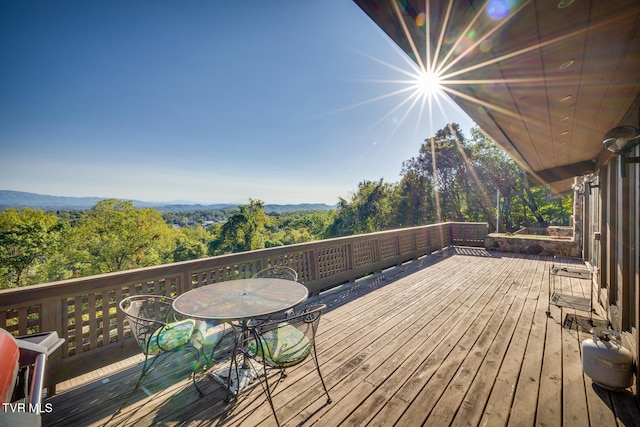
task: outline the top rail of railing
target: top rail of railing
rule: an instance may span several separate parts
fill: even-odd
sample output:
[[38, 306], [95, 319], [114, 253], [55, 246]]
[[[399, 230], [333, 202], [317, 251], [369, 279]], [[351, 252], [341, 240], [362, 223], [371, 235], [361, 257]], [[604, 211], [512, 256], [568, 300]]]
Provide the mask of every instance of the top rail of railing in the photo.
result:
[[449, 222], [444, 223], [337, 238], [169, 264], [0, 291], [0, 327], [18, 335], [46, 331], [55, 331], [66, 340], [61, 352], [57, 351], [48, 362], [48, 386], [112, 363], [137, 351], [124, 320], [124, 316], [117, 308], [120, 301], [129, 295], [150, 293], [175, 296], [194, 288], [223, 281], [249, 277], [264, 268], [274, 265], [285, 265], [296, 269], [300, 281], [314, 295], [327, 288], [385, 269], [453, 245], [483, 247], [488, 228], [487, 223], [468, 223]]

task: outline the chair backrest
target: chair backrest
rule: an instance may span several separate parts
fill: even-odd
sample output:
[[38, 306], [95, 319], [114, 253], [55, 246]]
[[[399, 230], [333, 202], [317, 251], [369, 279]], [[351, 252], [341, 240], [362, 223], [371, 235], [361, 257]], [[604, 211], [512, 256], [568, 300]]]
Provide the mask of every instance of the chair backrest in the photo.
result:
[[176, 314], [172, 307], [173, 299], [169, 297], [157, 295], [136, 295], [125, 298], [121, 301], [119, 306], [126, 316], [128, 320], [133, 335], [141, 348], [146, 349], [150, 338], [156, 330], [176, 320]]
[[268, 364], [282, 368], [292, 366], [302, 362], [315, 346], [315, 338], [322, 311], [327, 307], [323, 305], [311, 305], [306, 307], [300, 312], [288, 318], [263, 324], [256, 328], [256, 341], [259, 341], [251, 351], [264, 358]]
[[292, 268], [284, 266], [274, 266], [267, 268], [260, 271], [253, 276], [253, 278], [276, 278], [288, 280], [297, 281], [298, 277], [297, 272]]

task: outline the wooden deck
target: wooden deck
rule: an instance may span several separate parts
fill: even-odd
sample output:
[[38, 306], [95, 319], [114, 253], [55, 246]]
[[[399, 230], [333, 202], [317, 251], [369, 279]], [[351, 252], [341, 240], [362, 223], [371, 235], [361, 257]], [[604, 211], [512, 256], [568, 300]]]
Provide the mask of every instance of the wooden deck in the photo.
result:
[[[591, 334], [562, 326], [566, 314], [588, 317], [587, 312], [549, 306], [549, 266], [559, 261], [543, 257], [490, 252], [468, 248], [455, 248], [402, 265], [313, 297], [329, 305], [320, 322], [318, 348], [321, 367], [334, 403], [328, 405], [311, 360], [293, 369], [277, 387], [274, 399], [281, 423], [292, 426], [335, 426], [500, 425], [593, 426], [640, 425], [640, 413], [631, 391], [613, 393], [596, 386], [581, 370], [580, 342]], [[275, 423], [261, 386], [227, 403], [223, 389], [206, 377], [199, 382], [207, 396], [199, 398], [184, 369], [184, 361], [176, 357], [157, 369], [131, 401], [108, 425], [269, 426]], [[137, 379], [140, 363], [128, 368], [118, 367], [108, 375], [78, 386], [80, 379], [59, 386], [59, 394], [48, 399], [54, 411], [43, 416], [43, 425], [103, 425], [123, 400]], [[589, 280], [561, 277], [556, 284], [566, 294], [589, 297]], [[561, 259], [568, 266], [580, 266], [579, 260]]]

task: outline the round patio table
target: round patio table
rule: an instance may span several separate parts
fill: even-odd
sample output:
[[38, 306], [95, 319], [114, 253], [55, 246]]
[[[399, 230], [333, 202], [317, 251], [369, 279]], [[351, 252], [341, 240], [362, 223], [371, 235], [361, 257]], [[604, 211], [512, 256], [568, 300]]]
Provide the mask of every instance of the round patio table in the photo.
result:
[[[308, 296], [308, 289], [295, 281], [271, 278], [255, 278], [221, 282], [200, 287], [178, 296], [173, 303], [174, 310], [188, 317], [227, 322], [232, 324], [239, 333], [238, 339], [236, 339], [231, 359], [212, 371], [210, 375], [228, 389], [234, 397], [259, 383], [256, 379], [265, 380], [270, 373], [264, 370], [263, 364], [252, 361], [247, 349], [250, 338], [250, 332], [253, 327], [250, 322], [255, 319], [266, 321], [272, 316], [286, 311], [304, 302]], [[237, 355], [241, 356], [241, 363], [236, 359]], [[276, 374], [275, 369], [271, 374]]]
[[258, 318], [267, 318], [271, 316], [288, 310], [305, 301], [309, 295], [306, 287], [296, 282], [288, 280], [271, 278], [253, 278], [227, 281], [206, 285], [187, 292], [177, 297], [172, 306], [178, 312], [186, 316], [210, 320], [227, 321], [245, 321]]

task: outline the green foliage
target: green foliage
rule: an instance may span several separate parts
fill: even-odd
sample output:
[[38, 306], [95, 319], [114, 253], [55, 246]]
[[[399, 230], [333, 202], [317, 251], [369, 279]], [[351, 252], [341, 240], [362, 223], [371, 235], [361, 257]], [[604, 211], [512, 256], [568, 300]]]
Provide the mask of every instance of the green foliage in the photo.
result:
[[[136, 209], [131, 202], [105, 200], [86, 211], [59, 211], [55, 214], [27, 208], [20, 212], [9, 209], [0, 214], [0, 287], [9, 287], [54, 281], [133, 268], [194, 259], [237, 251], [292, 244], [321, 239], [333, 216], [332, 211], [307, 211], [265, 214], [263, 201], [254, 200], [234, 211], [205, 212], [200, 210], [190, 213], [184, 212], [166, 217], [153, 209]], [[230, 221], [201, 225], [221, 216], [229, 217]]]
[[380, 181], [364, 181], [359, 184], [357, 192], [353, 194], [350, 201], [339, 198], [339, 209], [332, 222], [327, 229], [326, 236], [330, 237], [341, 236], [371, 232], [393, 227], [393, 207], [391, 203], [393, 199], [393, 185]]
[[83, 276], [117, 271], [153, 265], [171, 261], [175, 247], [176, 232], [163, 221], [161, 213], [151, 208], [136, 209], [131, 202], [108, 199], [99, 202], [82, 216], [68, 237], [70, 244], [66, 257], [69, 262], [68, 266], [72, 271], [74, 276]]
[[511, 232], [526, 226], [546, 227], [550, 224], [559, 225], [568, 224], [571, 211], [571, 196], [551, 200], [549, 190], [545, 187], [530, 188], [523, 170], [477, 128], [472, 129], [470, 140], [466, 139], [457, 124], [451, 124], [438, 131], [421, 146], [418, 155], [403, 163], [400, 183], [388, 184], [381, 182], [363, 181], [349, 201], [340, 198], [338, 211], [327, 229], [326, 236], [331, 237], [446, 221], [470, 221], [489, 222], [495, 230], [496, 224], [496, 194], [500, 192], [500, 229]]
[[16, 287], [28, 284], [28, 280], [24, 276], [29, 273], [29, 269], [34, 268], [45, 261], [46, 257], [56, 249], [63, 226], [56, 215], [28, 208], [24, 208], [20, 211], [13, 209], [7, 209], [0, 214], [0, 288]]
[[248, 251], [257, 249], [261, 249], [265, 247], [265, 236], [264, 231], [268, 218], [264, 210], [264, 201], [250, 199], [250, 204], [246, 205], [240, 206], [238, 212], [234, 213], [222, 227], [218, 238], [209, 244], [209, 255], [215, 255], [232, 252]]
[[301, 243], [323, 239], [326, 228], [332, 222], [334, 211], [295, 211], [297, 212], [279, 213], [268, 213], [269, 221], [265, 227], [266, 240], [265, 241], [265, 247], [273, 247]]
[[196, 224], [196, 225], [189, 227], [183, 227], [178, 230], [176, 241], [176, 247], [173, 252], [173, 261], [178, 262], [201, 258], [207, 256], [207, 246], [212, 237], [211, 231], [215, 229], [214, 227], [208, 229]]

